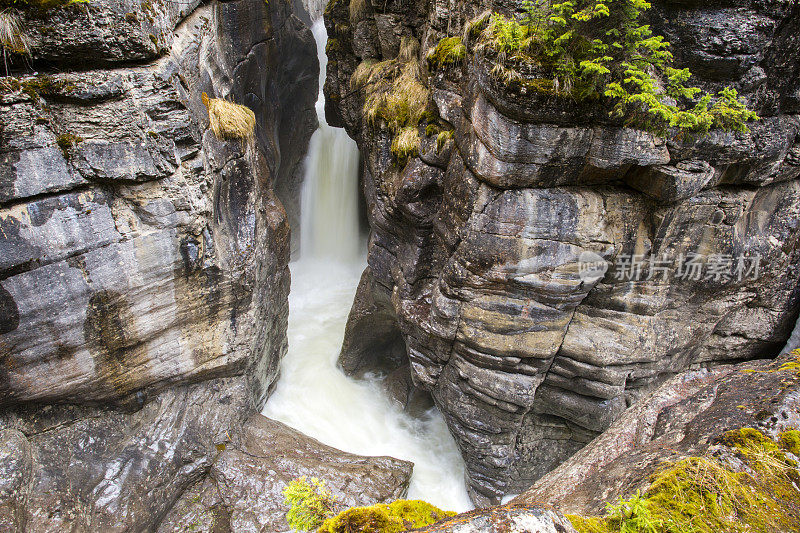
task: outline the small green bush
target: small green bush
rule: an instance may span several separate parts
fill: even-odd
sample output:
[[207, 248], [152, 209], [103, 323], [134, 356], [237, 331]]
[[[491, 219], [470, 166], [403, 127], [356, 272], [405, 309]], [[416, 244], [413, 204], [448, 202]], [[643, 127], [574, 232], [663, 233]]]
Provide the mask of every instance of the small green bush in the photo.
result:
[[288, 484], [283, 491], [285, 502], [290, 508], [286, 516], [287, 523], [296, 531], [309, 531], [318, 528], [328, 516], [334, 512], [336, 503], [335, 499], [330, 491], [325, 488], [324, 482], [312, 477], [309, 482], [304, 475]]
[[638, 19], [651, 5], [645, 0], [566, 0], [561, 2], [546, 0], [529, 0], [525, 2], [526, 13], [522, 20], [496, 13], [484, 13], [467, 24], [463, 39], [451, 37], [442, 40], [431, 53], [431, 66], [447, 66], [446, 51], [455, 48], [456, 39], [465, 48], [464, 54], [472, 50], [492, 62], [491, 75], [505, 85], [519, 85], [539, 92], [567, 96], [580, 101], [608, 98], [615, 102], [612, 114], [626, 119], [626, 124], [664, 136], [671, 127], [682, 133], [707, 133], [711, 128], [747, 132], [747, 123], [759, 117], [743, 104], [734, 88], [726, 88], [716, 94], [702, 94], [700, 89], [687, 85], [691, 75], [690, 70], [673, 68], [670, 44]]

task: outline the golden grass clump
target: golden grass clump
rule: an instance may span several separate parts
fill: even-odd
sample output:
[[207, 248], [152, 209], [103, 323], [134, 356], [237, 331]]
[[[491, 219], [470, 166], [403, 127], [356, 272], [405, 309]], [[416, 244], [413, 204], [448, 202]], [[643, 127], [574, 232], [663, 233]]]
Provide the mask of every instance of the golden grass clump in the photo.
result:
[[355, 24], [360, 21], [363, 20], [367, 12], [367, 0], [350, 0], [349, 5], [349, 16], [351, 24]]
[[4, 10], [0, 12], [0, 45], [2, 45], [4, 57], [7, 52], [19, 54], [30, 54], [28, 38], [23, 29], [21, 20], [18, 14], [11, 10]]
[[492, 10], [487, 10], [476, 17], [468, 21], [465, 25], [462, 39], [462, 43], [466, 46], [474, 41], [482, 32], [491, 18], [492, 14]]
[[221, 140], [231, 140], [236, 139], [247, 140], [253, 138], [255, 127], [255, 114], [250, 108], [221, 99], [211, 98], [203, 91], [202, 100], [208, 111], [210, 127], [217, 138]]
[[397, 131], [404, 126], [411, 125], [417, 126], [424, 116], [428, 104], [429, 90], [414, 76], [405, 70], [393, 83], [391, 90], [386, 94], [384, 108], [381, 114], [393, 131]]
[[412, 36], [407, 35], [402, 37], [397, 58], [401, 62], [406, 63], [418, 60], [420, 45], [419, 41]]
[[409, 158], [417, 155], [420, 144], [420, 140], [418, 128], [413, 126], [409, 126], [401, 129], [399, 133], [394, 138], [391, 147], [391, 152], [396, 156], [398, 160], [403, 161]]
[[386, 126], [395, 136], [392, 141], [391, 151], [399, 160], [403, 160], [417, 153], [420, 140], [417, 128], [425, 118], [429, 102], [429, 90], [422, 80], [424, 76], [423, 67], [419, 59], [420, 43], [412, 36], [404, 36], [401, 41], [400, 49], [396, 58], [379, 62], [372, 59], [365, 59], [355, 70], [350, 80], [351, 88], [364, 90], [364, 102], [363, 112], [367, 123], [373, 126]]

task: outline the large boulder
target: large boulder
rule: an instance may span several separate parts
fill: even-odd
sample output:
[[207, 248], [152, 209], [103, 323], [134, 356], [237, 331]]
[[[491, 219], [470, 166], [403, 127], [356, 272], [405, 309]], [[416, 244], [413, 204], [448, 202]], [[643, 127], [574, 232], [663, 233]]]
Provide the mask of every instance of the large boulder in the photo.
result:
[[[368, 263], [348, 324], [340, 363], [353, 374], [394, 361], [402, 347], [415, 385], [432, 393], [466, 459], [470, 492], [478, 504], [497, 503], [503, 494], [522, 491], [608, 428], [634, 403], [680, 371], [738, 360], [774, 357], [787, 339], [798, 316], [798, 270], [800, 266], [800, 158], [800, 123], [797, 93], [798, 11], [786, 3], [753, 5], [738, 1], [703, 7], [684, 2], [657, 3], [649, 15], [657, 29], [671, 40], [678, 66], [694, 67], [696, 83], [710, 92], [732, 85], [761, 117], [747, 132], [713, 131], [706, 136], [660, 138], [611, 119], [606, 108], [534, 91], [513, 91], [490, 75], [490, 65], [475, 54], [445, 70], [425, 71], [425, 55], [444, 36], [462, 36], [465, 21], [489, 8], [509, 13], [522, 11], [522, 2], [365, 2], [363, 12], [351, 21], [347, 1], [330, 2], [324, 19], [332, 37], [325, 89], [329, 122], [343, 124], [364, 153], [363, 186], [371, 230]], [[420, 153], [401, 163], [391, 154], [392, 131], [364, 114], [365, 90], [355, 91], [350, 80], [360, 63], [400, 58], [387, 35], [414, 37], [422, 44], [418, 57], [430, 95], [427, 104], [450, 134], [438, 140], [419, 127]], [[603, 265], [599, 275], [586, 276], [585, 265]]]
[[243, 428], [240, 444], [226, 446], [216, 459], [208, 475], [184, 493], [158, 528], [158, 533], [183, 532], [188, 524], [195, 524], [193, 531], [223, 533], [230, 531], [273, 532], [290, 530], [285, 518], [288, 508], [284, 503], [283, 490], [289, 482], [302, 476], [321, 479], [341, 505], [349, 507], [369, 505], [403, 498], [408, 490], [413, 464], [388, 457], [364, 457], [342, 452], [322, 444], [280, 423], [256, 414]]

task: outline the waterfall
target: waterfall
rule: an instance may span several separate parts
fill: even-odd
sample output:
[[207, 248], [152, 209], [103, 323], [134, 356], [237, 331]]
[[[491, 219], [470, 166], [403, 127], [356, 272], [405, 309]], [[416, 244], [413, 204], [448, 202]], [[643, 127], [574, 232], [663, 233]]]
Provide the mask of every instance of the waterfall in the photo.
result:
[[[464, 463], [442, 416], [434, 407], [418, 419], [406, 414], [388, 398], [377, 375], [358, 380], [349, 378], [336, 367], [347, 318], [361, 273], [366, 265], [364, 244], [359, 234], [357, 173], [359, 155], [355, 144], [343, 130], [330, 127], [324, 118], [324, 100], [321, 89], [317, 105], [320, 127], [311, 139], [301, 199], [301, 257], [291, 263], [292, 283], [289, 299], [288, 352], [281, 365], [281, 377], [263, 412], [265, 416], [281, 421], [322, 442], [348, 452], [364, 455], [387, 455], [414, 462], [414, 472], [409, 489], [409, 498], [426, 500], [446, 510], [463, 511], [472, 507], [464, 481]], [[313, 25], [322, 70], [320, 86], [324, 79], [326, 34], [322, 20]]]
[[320, 86], [316, 109], [320, 126], [311, 138], [306, 164], [301, 200], [301, 256], [345, 260], [352, 260], [357, 257], [359, 245], [358, 224], [358, 170], [359, 154], [356, 144], [343, 129], [330, 127], [325, 120], [323, 87], [327, 60], [325, 52], [326, 31], [321, 18], [314, 23], [312, 30], [316, 41], [320, 66]]

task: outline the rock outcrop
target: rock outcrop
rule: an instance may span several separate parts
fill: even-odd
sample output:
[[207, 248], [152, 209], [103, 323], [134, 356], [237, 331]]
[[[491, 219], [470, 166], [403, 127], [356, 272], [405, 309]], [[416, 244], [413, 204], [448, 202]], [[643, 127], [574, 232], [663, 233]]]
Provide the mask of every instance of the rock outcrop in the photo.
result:
[[340, 505], [348, 507], [369, 505], [403, 498], [408, 490], [413, 464], [388, 457], [364, 457], [342, 452], [322, 444], [278, 422], [256, 415], [246, 424], [241, 436], [241, 444], [225, 448], [216, 459], [207, 477], [185, 492], [158, 528], [159, 533], [181, 532], [194, 525], [192, 531], [222, 533], [229, 531], [255, 531], [274, 532], [291, 530], [285, 519], [288, 508], [284, 503], [283, 489], [289, 482], [302, 476], [321, 479]]
[[560, 512], [547, 507], [510, 504], [508, 505], [470, 511], [442, 521], [417, 531], [431, 533], [540, 533], [574, 533], [575, 530], [570, 523]]
[[[604, 515], [606, 503], [635, 494], [638, 489], [644, 495], [652, 475], [667, 462], [676, 462], [688, 457], [715, 457], [727, 451], [719, 446], [721, 437], [728, 431], [753, 428], [774, 439], [783, 431], [800, 427], [800, 378], [796, 353], [769, 362], [759, 361], [724, 366], [710, 370], [690, 371], [670, 379], [649, 396], [636, 403], [604, 433], [557, 468], [540, 479], [527, 491], [515, 499], [514, 503], [529, 504], [544, 502], [557, 506], [562, 512], [584, 516]], [[727, 461], [726, 464], [735, 465], [741, 461]]]
[[[395, 360], [403, 352], [416, 385], [432, 393], [466, 459], [470, 489], [477, 504], [496, 502], [504, 494], [523, 490], [612, 425], [630, 405], [678, 372], [725, 362], [775, 356], [788, 337], [798, 314], [800, 191], [800, 81], [796, 51], [800, 41], [800, 11], [796, 3], [725, 2], [711, 6], [659, 1], [648, 14], [655, 31], [670, 39], [678, 65], [691, 67], [697, 84], [710, 92], [733, 86], [762, 118], [747, 133], [713, 132], [699, 138], [660, 138], [613, 121], [603, 106], [578, 103], [541, 92], [512, 91], [489, 75], [487, 64], [474, 54], [450, 68], [425, 73], [430, 108], [454, 134], [442, 143], [419, 127], [420, 152], [401, 165], [391, 151], [392, 132], [364, 114], [364, 91], [351, 87], [351, 78], [362, 61], [402, 58], [402, 37], [412, 37], [422, 44], [417, 59], [425, 71], [424, 56], [444, 37], [461, 35], [465, 22], [489, 8], [508, 13], [521, 10], [521, 2], [363, 2], [363, 9], [349, 9], [347, 0], [333, 0], [324, 14], [331, 39], [326, 86], [328, 123], [344, 125], [364, 154], [363, 183], [371, 229], [368, 266], [358, 290], [340, 362], [350, 373]], [[599, 276], [586, 276], [582, 269], [588, 258], [604, 267]], [[690, 270], [692, 257], [703, 273]]]
[[[30, 65], [41, 74], [27, 75], [26, 65], [11, 63], [19, 76], [0, 79], [0, 427], [3, 441], [2, 523], [20, 531], [152, 531], [183, 492], [208, 472], [221, 446], [230, 441], [267, 398], [286, 348], [289, 228], [283, 206], [273, 190], [294, 176], [317, 122], [314, 108], [319, 70], [312, 35], [286, 2], [254, 0], [199, 2], [97, 0], [23, 14], [23, 30], [31, 39]], [[223, 141], [213, 135], [201, 93], [249, 107], [256, 115], [253, 137]]]

